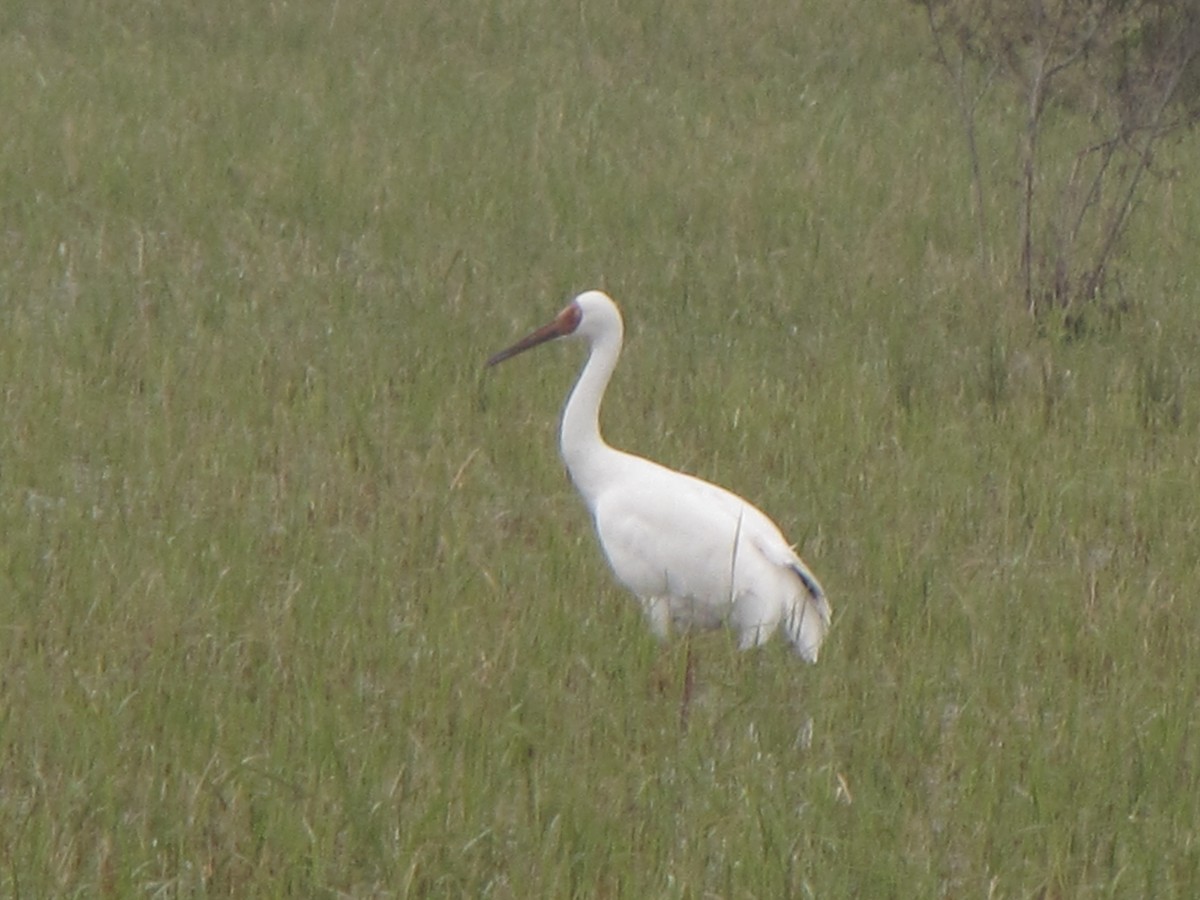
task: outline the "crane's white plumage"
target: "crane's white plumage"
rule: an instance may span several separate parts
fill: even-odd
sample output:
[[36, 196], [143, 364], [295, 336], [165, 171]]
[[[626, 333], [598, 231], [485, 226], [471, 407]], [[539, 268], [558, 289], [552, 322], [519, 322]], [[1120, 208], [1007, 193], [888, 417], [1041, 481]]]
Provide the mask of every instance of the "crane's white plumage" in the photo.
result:
[[742, 649], [762, 644], [781, 626], [798, 654], [814, 663], [830, 622], [830, 609], [822, 587], [771, 520], [748, 502], [723, 488], [607, 445], [599, 431], [599, 407], [621, 350], [624, 326], [617, 305], [603, 292], [591, 291], [579, 295], [550, 323], [488, 360], [489, 367], [549, 340], [570, 335], [581, 337], [590, 345], [590, 355], [566, 404], [561, 427], [561, 449], [568, 471], [594, 519], [603, 550], [617, 579], [639, 598], [655, 633], [665, 638], [673, 622], [685, 627], [711, 627], [727, 624], [737, 632]]

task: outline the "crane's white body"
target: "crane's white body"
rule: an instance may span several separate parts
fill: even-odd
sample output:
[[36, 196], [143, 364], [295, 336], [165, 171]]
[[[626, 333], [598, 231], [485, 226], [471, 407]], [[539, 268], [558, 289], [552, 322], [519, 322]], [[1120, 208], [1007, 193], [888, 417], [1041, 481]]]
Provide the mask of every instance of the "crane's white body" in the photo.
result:
[[590, 354], [564, 409], [561, 431], [561, 452], [572, 480], [593, 517], [603, 550], [617, 579], [640, 599], [654, 633], [665, 638], [672, 622], [684, 627], [713, 627], [726, 623], [736, 631], [742, 649], [762, 644], [781, 626], [798, 654], [814, 663], [830, 622], [830, 609], [820, 584], [767, 515], [726, 489], [608, 446], [599, 430], [599, 408], [622, 347], [623, 325], [618, 308], [606, 294], [592, 290], [579, 296], [552, 323], [490, 360], [491, 365], [547, 340], [573, 333], [590, 344]]

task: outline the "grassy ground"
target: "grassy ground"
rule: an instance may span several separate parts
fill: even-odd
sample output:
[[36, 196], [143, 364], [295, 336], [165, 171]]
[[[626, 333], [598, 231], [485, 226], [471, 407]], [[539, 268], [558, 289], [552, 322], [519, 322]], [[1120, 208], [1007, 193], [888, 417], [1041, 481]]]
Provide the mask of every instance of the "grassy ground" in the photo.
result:
[[[1194, 141], [1173, 147], [1183, 173], [1143, 205], [1121, 278], [1131, 311], [1075, 341], [1040, 333], [1023, 318], [1004, 253], [985, 275], [978, 263], [961, 134], [913, 10], [854, 4], [701, 4], [35, 3], [14, 0], [0, 14], [0, 522], [0, 895], [13, 896], [1193, 897], [1200, 886], [1200, 769], [1197, 745], [1200, 441], [1196, 236], [1200, 223]], [[630, 335], [604, 419], [611, 441], [729, 485], [777, 517], [829, 589], [836, 621], [820, 665], [805, 668], [778, 644], [741, 656], [720, 633], [697, 638], [701, 688], [686, 733], [677, 725], [683, 644], [658, 647], [608, 573], [556, 455], [556, 414], [579, 359], [577, 349], [544, 350], [482, 378], [480, 362], [587, 287], [605, 287], [624, 305]], [[1000, 101], [981, 128], [990, 179], [1003, 186], [1013, 160]], [[1001, 208], [991, 218], [999, 248], [1015, 230]]]

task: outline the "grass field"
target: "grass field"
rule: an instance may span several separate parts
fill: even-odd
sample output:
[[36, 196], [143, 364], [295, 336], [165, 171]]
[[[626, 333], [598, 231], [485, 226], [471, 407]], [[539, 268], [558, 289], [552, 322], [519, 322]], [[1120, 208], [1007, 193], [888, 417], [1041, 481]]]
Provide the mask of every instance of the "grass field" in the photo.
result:
[[[1200, 895], [1200, 360], [1199, 176], [1194, 135], [1163, 149], [1162, 169], [1176, 176], [1150, 186], [1119, 273], [1128, 311], [1072, 341], [1029, 323], [1016, 296], [1013, 209], [992, 210], [996, 259], [979, 265], [962, 134], [911, 5], [661, 3], [104, 2], [6, 2], [0, 14], [0, 601], [0, 897], [774, 897], [1188, 898]], [[828, 588], [836, 619], [819, 665], [805, 667], [778, 642], [743, 656], [722, 633], [698, 636], [699, 690], [686, 732], [678, 726], [684, 643], [658, 645], [608, 572], [557, 456], [557, 418], [580, 348], [545, 349], [483, 376], [481, 362], [589, 287], [606, 288], [625, 308], [628, 350], [610, 391], [604, 424], [611, 442], [727, 485], [775, 516]], [[1015, 177], [1010, 113], [1000, 88], [979, 124], [988, 180], [1001, 188]]]

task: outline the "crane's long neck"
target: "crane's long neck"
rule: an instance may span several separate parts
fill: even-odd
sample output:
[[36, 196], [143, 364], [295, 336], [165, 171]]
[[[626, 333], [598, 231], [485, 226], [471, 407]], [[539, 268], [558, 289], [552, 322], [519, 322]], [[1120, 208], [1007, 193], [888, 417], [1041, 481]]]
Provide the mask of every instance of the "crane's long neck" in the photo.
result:
[[620, 332], [596, 338], [592, 344], [589, 356], [567, 401], [563, 414], [560, 437], [561, 452], [570, 476], [591, 510], [609, 463], [621, 454], [606, 443], [600, 433], [599, 416], [601, 403], [621, 350], [622, 338]]

